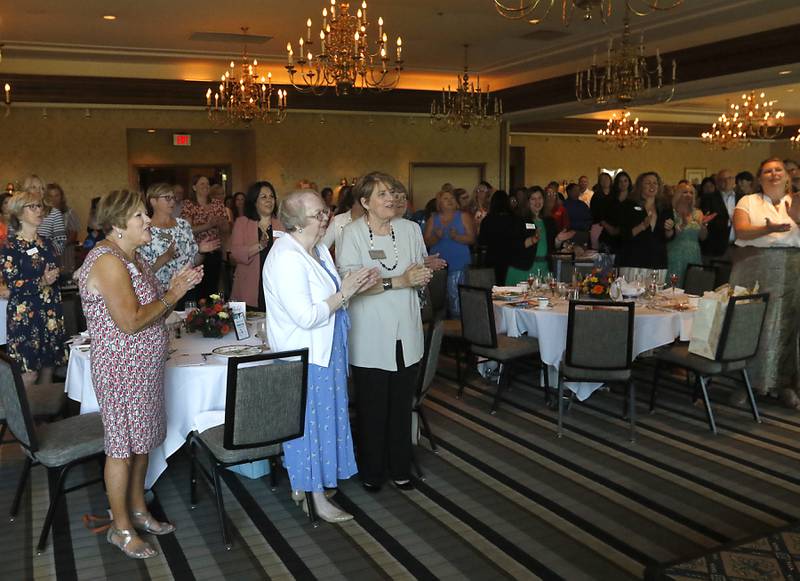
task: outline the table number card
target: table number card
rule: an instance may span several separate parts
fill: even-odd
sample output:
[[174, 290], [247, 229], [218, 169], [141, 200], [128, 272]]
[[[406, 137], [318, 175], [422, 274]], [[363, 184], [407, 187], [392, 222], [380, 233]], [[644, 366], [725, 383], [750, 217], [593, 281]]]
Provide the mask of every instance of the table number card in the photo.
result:
[[246, 302], [229, 302], [228, 305], [231, 311], [233, 317], [234, 329], [236, 334], [237, 340], [243, 340], [249, 338], [249, 331], [246, 324]]

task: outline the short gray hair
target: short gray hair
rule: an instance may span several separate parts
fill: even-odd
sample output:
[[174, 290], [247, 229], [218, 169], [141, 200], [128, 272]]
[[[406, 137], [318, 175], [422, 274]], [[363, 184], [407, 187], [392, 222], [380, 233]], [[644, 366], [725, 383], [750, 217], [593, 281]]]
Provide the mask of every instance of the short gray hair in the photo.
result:
[[305, 200], [310, 197], [321, 199], [320, 195], [316, 191], [309, 189], [301, 189], [291, 193], [285, 198], [281, 202], [279, 206], [278, 217], [287, 232], [292, 232], [302, 227], [307, 223], [308, 217], [306, 213], [306, 207]]

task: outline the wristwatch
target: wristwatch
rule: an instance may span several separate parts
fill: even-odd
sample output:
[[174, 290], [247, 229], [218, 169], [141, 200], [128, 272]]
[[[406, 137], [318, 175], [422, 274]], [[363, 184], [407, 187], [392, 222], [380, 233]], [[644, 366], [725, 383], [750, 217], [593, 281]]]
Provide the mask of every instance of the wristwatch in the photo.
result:
[[392, 279], [390, 278], [384, 278], [382, 281], [382, 287], [384, 291], [387, 291], [392, 289], [393, 288], [392, 283]]

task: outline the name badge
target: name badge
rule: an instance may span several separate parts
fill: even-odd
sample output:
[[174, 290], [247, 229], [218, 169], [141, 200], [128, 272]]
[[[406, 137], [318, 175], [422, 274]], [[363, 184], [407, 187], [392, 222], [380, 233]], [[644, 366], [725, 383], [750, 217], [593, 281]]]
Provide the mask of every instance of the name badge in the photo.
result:
[[526, 225], [525, 225], [527, 230], [536, 230], [536, 224], [534, 223], [526, 223]]
[[33, 248], [29, 248], [26, 252], [27, 255], [32, 256], [38, 254], [38, 252], [39, 252], [37, 247], [31, 247]]
[[639, 206], [636, 206], [633, 208], [637, 211], [643, 211], [643, 208]]
[[384, 251], [380, 249], [376, 250], [371, 250], [369, 251], [369, 255], [371, 259], [376, 260], [386, 259], [386, 255]]

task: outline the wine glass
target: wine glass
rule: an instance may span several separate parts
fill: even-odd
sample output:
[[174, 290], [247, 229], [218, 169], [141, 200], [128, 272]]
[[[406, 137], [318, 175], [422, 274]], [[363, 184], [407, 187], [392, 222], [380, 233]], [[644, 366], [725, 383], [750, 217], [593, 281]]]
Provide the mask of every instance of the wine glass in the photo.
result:
[[672, 293], [674, 297], [675, 294], [676, 286], [679, 278], [677, 274], [678, 273], [671, 273], [670, 276], [670, 281], [672, 289]]
[[192, 300], [188, 300], [184, 302], [185, 310], [188, 313], [196, 310], [197, 309], [197, 305], [196, 301]]
[[555, 299], [558, 282], [553, 275], [549, 275], [548, 278], [548, 285], [551, 292], [552, 297], [554, 297]]

